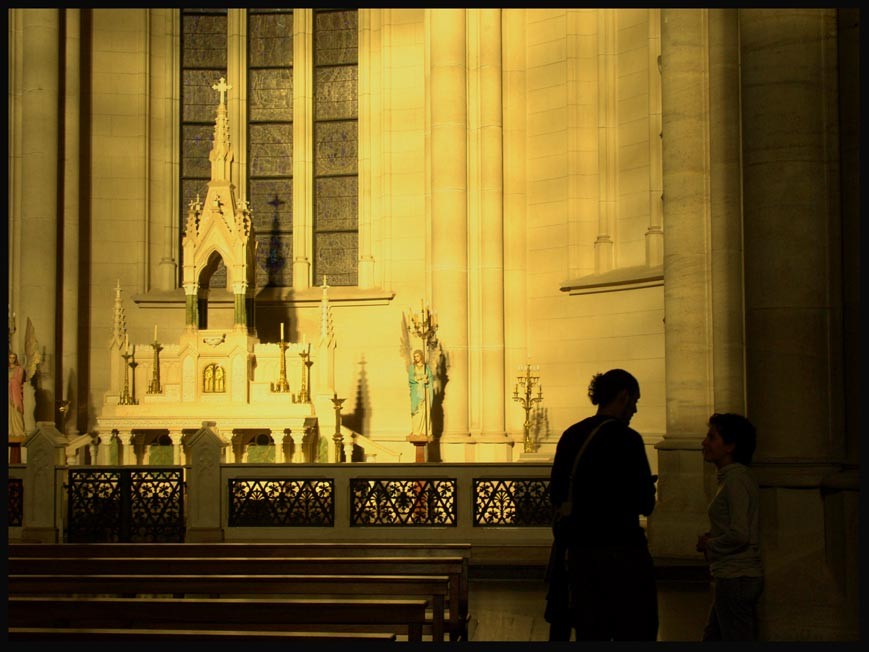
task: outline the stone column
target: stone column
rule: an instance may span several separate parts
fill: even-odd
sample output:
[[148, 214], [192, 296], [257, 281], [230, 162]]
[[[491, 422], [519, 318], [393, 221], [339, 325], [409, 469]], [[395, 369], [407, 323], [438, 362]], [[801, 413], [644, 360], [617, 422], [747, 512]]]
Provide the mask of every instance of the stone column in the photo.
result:
[[313, 85], [311, 60], [313, 56], [313, 9], [295, 9], [293, 16], [293, 211], [293, 287], [297, 290], [308, 289], [311, 284], [312, 235], [310, 229], [313, 222], [313, 199], [312, 195], [313, 181], [313, 128], [312, 124], [313, 110]]
[[[443, 8], [426, 11], [431, 43], [429, 104], [431, 116], [430, 155], [432, 286], [432, 306], [438, 313], [439, 328], [438, 337], [448, 357], [448, 382], [444, 388], [442, 449], [469, 442], [468, 386], [468, 262], [466, 246], [468, 235], [466, 9]], [[433, 410], [435, 435], [438, 431], [437, 414]], [[466, 450], [456, 452], [457, 459], [464, 459]]]
[[58, 345], [56, 334], [58, 311], [57, 263], [62, 257], [57, 248], [59, 201], [58, 157], [59, 153], [59, 127], [62, 118], [59, 114], [59, 49], [60, 25], [58, 9], [27, 9], [22, 12], [21, 130], [20, 197], [20, 257], [22, 274], [16, 280], [19, 284], [18, 319], [23, 337], [28, 317], [32, 321], [43, 357], [36, 383], [35, 411], [30, 414], [31, 403], [25, 415], [28, 432], [34, 427], [34, 422], [28, 422], [32, 413], [34, 421], [54, 421], [58, 377], [61, 361], [57, 359]]
[[120, 431], [119, 429], [118, 434], [119, 447], [118, 460], [118, 465], [137, 465], [137, 459], [132, 441], [133, 431], [129, 430]]
[[61, 381], [59, 399], [67, 399], [68, 411], [60, 417], [60, 430], [72, 437], [78, 436], [77, 424], [79, 401], [78, 375], [79, 295], [79, 226], [80, 106], [80, 69], [81, 65], [80, 48], [80, 9], [66, 9], [66, 47], [64, 122], [63, 253], [63, 268], [62, 307], [63, 323], [70, 326], [62, 330]]
[[697, 535], [708, 529], [707, 506], [712, 467], [704, 463], [700, 449], [708, 418], [713, 411], [745, 412], [742, 400], [741, 266], [739, 180], [738, 29], [736, 10], [661, 10], [663, 142], [664, 234], [665, 369], [667, 430], [664, 439], [657, 445], [659, 470], [658, 503], [649, 521], [649, 539], [655, 556], [699, 558], [694, 549]]
[[180, 25], [179, 12], [170, 8], [150, 8], [149, 13], [149, 174], [148, 198], [150, 222], [150, 258], [159, 264], [151, 266], [149, 288], [161, 291], [170, 291], [177, 287], [177, 240], [179, 224], [178, 193], [176, 189], [178, 174], [178, 126], [173, 119], [174, 113], [172, 109], [180, 74], [176, 53], [175, 42]]
[[859, 633], [845, 622], [849, 611], [844, 602], [843, 589], [831, 575], [829, 561], [838, 552], [827, 548], [832, 536], [849, 525], [824, 503], [823, 477], [840, 469], [846, 452], [844, 429], [842, 249], [839, 177], [836, 9], [752, 10], [739, 11], [742, 67], [745, 263], [746, 375], [748, 413], [759, 433], [754, 469], [762, 488], [762, 522], [767, 584], [762, 600], [762, 635], [765, 640], [843, 640]]
[[618, 132], [617, 81], [616, 72], [617, 46], [616, 11], [598, 10], [598, 161], [599, 183], [598, 232], [594, 243], [595, 259], [595, 272], [601, 274], [612, 270], [614, 261], [614, 243], [612, 238], [615, 226], [618, 197]]
[[[503, 14], [503, 150], [504, 166], [503, 189], [503, 220], [512, 227], [504, 230], [504, 327], [506, 369], [514, 370], [527, 359], [526, 242], [526, 70], [525, 60], [526, 44], [526, 9], [504, 9]], [[510, 432], [518, 432], [518, 442], [522, 441], [524, 414], [511, 400], [508, 420]], [[506, 379], [509, 385], [513, 380], [512, 376]]]
[[506, 393], [504, 335], [504, 227], [502, 201], [503, 187], [502, 60], [502, 9], [479, 9], [479, 136], [480, 158], [479, 194], [480, 200], [480, 275], [477, 280], [480, 290], [481, 380], [479, 391], [481, 407], [481, 421], [480, 442], [502, 445], [481, 461], [506, 461], [511, 459], [512, 451], [505, 447], [505, 399]]
[[172, 443], [173, 453], [173, 465], [181, 465], [184, 463], [183, 456], [183, 448], [182, 444], [183, 432], [179, 426], [175, 428], [170, 428], [168, 435]]

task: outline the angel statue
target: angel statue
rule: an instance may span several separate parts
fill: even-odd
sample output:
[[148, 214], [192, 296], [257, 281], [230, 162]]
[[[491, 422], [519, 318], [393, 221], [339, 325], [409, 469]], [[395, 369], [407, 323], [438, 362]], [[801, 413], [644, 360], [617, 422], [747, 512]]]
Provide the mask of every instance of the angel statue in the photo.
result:
[[408, 379], [410, 392], [411, 412], [411, 435], [421, 435], [431, 437], [431, 407], [433, 395], [433, 375], [430, 368], [425, 361], [422, 349], [416, 349], [413, 353], [413, 359], [408, 368]]
[[431, 439], [432, 435], [432, 423], [431, 418], [434, 387], [436, 379], [430, 366], [427, 362], [424, 348], [411, 349], [410, 340], [411, 332], [415, 332], [421, 339], [424, 347], [430, 346], [432, 339], [432, 328], [421, 329], [419, 319], [411, 313], [403, 316], [404, 324], [402, 331], [402, 353], [406, 361], [410, 398], [411, 429], [410, 436], [421, 436]]
[[[26, 433], [24, 414], [24, 393], [25, 381], [33, 377], [41, 360], [39, 346], [31, 320], [28, 317], [25, 338], [26, 368], [20, 364], [17, 354], [10, 349], [8, 356], [8, 434], [10, 447], [10, 463], [20, 463], [20, 443], [24, 440]], [[14, 325], [10, 325], [10, 331], [14, 333]]]

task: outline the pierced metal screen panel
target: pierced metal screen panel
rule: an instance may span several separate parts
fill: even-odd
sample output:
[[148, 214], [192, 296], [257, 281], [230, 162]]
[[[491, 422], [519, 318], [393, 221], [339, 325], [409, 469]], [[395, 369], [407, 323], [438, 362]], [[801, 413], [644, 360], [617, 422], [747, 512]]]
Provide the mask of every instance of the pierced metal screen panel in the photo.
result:
[[549, 500], [549, 480], [538, 478], [527, 479], [512, 478], [510, 479], [474, 479], [473, 484], [473, 526], [489, 526], [528, 527], [551, 526], [553, 518], [553, 509]]
[[21, 527], [23, 524], [23, 480], [19, 478], [8, 478], [8, 527]]
[[183, 473], [181, 469], [162, 469], [164, 470], [130, 471], [130, 515], [129, 540], [137, 542], [183, 542], [185, 529]]
[[318, 527], [334, 527], [334, 481], [330, 479], [326, 480], [295, 480], [243, 479], [229, 479], [229, 505], [228, 526], [233, 527], [263, 527], [272, 526], [295, 527], [311, 526]]
[[379, 479], [359, 478], [350, 480], [351, 504], [351, 526], [362, 527], [393, 526], [457, 526], [456, 496], [457, 484], [456, 479]]
[[183, 469], [83, 469], [69, 471], [68, 488], [68, 517], [66, 537], [67, 542], [183, 542], [185, 529]]

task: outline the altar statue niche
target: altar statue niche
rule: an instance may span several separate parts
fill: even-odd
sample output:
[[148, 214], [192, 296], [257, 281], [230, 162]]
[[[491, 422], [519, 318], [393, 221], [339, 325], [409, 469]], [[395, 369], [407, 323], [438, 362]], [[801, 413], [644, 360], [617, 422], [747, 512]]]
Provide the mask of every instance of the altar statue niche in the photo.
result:
[[223, 257], [219, 251], [215, 250], [211, 252], [199, 275], [198, 292], [198, 328], [203, 329], [230, 329], [233, 325], [233, 297], [228, 285], [228, 272]]

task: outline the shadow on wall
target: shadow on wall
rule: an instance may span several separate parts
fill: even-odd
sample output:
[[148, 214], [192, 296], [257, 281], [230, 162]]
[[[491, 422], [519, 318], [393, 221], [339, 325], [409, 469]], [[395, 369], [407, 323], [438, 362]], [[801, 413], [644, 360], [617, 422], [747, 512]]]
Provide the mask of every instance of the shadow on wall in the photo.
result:
[[[359, 366], [359, 370], [356, 385], [355, 403], [353, 412], [342, 415], [342, 424], [348, 428], [363, 435], [368, 436], [370, 424], [370, 395], [368, 387], [366, 367], [367, 363], [363, 354], [358, 362]], [[354, 454], [357, 447], [354, 444]]]
[[430, 357], [433, 377], [433, 394], [431, 410], [432, 440], [428, 446], [428, 462], [442, 462], [440, 442], [444, 429], [444, 412], [445, 388], [449, 380], [448, 371], [448, 356], [439, 342], [437, 348], [433, 349]]

